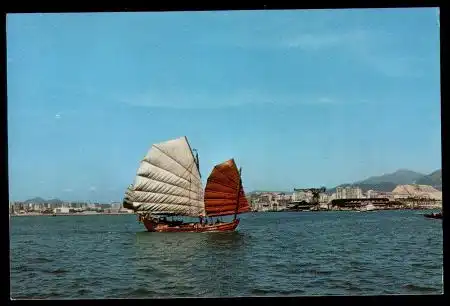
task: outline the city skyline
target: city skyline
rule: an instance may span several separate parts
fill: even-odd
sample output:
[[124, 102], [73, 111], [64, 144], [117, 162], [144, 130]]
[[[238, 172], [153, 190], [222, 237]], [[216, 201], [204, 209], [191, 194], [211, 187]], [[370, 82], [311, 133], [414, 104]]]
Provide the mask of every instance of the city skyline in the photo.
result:
[[408, 9], [389, 9], [274, 11], [44, 14], [8, 14], [7, 19], [8, 147], [10, 200], [24, 200], [35, 197], [101, 201], [109, 202], [121, 199], [127, 186], [133, 182], [139, 162], [152, 144], [187, 135], [192, 147], [198, 150], [202, 177], [204, 182], [215, 164], [233, 157], [242, 169], [245, 191], [291, 189], [298, 186], [324, 186], [331, 187], [404, 168], [427, 174], [441, 168], [439, 27], [435, 8], [412, 8]]
[[[332, 195], [337, 195], [339, 188], [340, 190], [347, 189], [357, 189], [361, 190], [362, 194], [366, 194], [371, 192], [384, 194], [392, 192], [369, 189], [363, 193], [361, 186], [365, 185], [359, 182], [350, 182], [344, 183], [334, 186], [320, 186], [326, 188], [323, 194]], [[43, 198], [38, 195], [33, 197], [25, 199], [15, 200], [10, 201], [13, 202], [23, 202], [38, 199], [46, 201], [56, 200], [60, 200], [63, 202], [98, 203], [120, 203], [122, 199], [114, 199], [106, 202], [90, 200], [91, 199], [75, 200], [70, 200], [58, 198]], [[307, 189], [312, 186], [296, 186], [292, 190], [282, 189], [274, 190], [276, 189], [271, 189], [261, 190], [263, 189], [246, 190], [246, 194], [257, 193], [281, 193], [290, 194], [295, 193], [295, 189]], [[406, 185], [415, 185], [413, 184], [394, 184], [398, 187], [402, 187]], [[397, 171], [405, 170], [410, 171], [406, 169], [398, 169]], [[428, 186], [428, 185], [419, 184], [419, 186]], [[376, 185], [374, 182], [369, 185]], [[429, 186], [429, 187], [433, 188], [433, 186]], [[308, 192], [307, 190], [302, 192]], [[440, 169], [435, 171], [442, 170]], [[382, 176], [387, 174], [383, 174]]]

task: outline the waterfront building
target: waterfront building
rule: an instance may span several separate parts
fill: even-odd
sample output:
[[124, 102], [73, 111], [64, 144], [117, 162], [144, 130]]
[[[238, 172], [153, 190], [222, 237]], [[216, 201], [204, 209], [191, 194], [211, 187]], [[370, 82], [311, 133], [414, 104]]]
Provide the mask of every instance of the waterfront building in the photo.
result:
[[318, 196], [320, 197], [319, 200], [320, 203], [328, 203], [329, 201], [329, 197], [326, 193], [322, 193]]
[[361, 188], [357, 186], [348, 186], [344, 187], [337, 187], [336, 190], [336, 199], [354, 199], [363, 198]]
[[277, 193], [265, 192], [263, 193], [256, 193], [252, 194], [249, 201], [251, 205], [253, 211], [268, 211], [272, 210], [274, 211], [278, 211], [286, 209], [291, 200], [291, 196], [283, 193]]
[[294, 189], [294, 192], [292, 196], [292, 201], [295, 202], [300, 202], [302, 201], [309, 202], [311, 201], [313, 197], [313, 193], [311, 191], [307, 190], [298, 190]]
[[287, 209], [288, 204], [291, 202], [292, 197], [283, 193], [280, 193], [275, 196], [275, 201], [277, 206], [277, 210], [283, 210]]
[[392, 196], [396, 199], [403, 199], [410, 198], [440, 200], [442, 200], [442, 192], [429, 185], [420, 185], [417, 184], [413, 185], [398, 185], [392, 192]]
[[337, 187], [336, 190], [336, 199], [344, 199], [348, 198], [346, 196], [346, 189], [343, 187]]
[[280, 201], [282, 202], [278, 202], [277, 210], [280, 211], [286, 210], [289, 202], [285, 201]]
[[377, 198], [377, 192], [373, 190], [368, 190], [367, 193], [367, 198]]
[[360, 187], [356, 186], [357, 187], [346, 187], [346, 194], [347, 198], [351, 198], [357, 199], [362, 198], [362, 191]]
[[113, 202], [112, 204], [111, 202], [111, 208], [114, 209], [119, 209], [121, 207], [121, 203], [117, 202]]
[[268, 193], [261, 193], [258, 198], [259, 198], [260, 202], [270, 203], [272, 200], [272, 194]]
[[377, 192], [377, 198], [386, 198], [390, 200], [394, 200], [395, 199], [393, 193], [391, 192]]
[[356, 190], [357, 199], [358, 198], [365, 198], [363, 194], [362, 190], [359, 186], [358, 187], [357, 186], [355, 190]]
[[56, 208], [52, 211], [55, 213], [69, 213], [70, 211], [68, 207], [58, 207], [60, 208]]

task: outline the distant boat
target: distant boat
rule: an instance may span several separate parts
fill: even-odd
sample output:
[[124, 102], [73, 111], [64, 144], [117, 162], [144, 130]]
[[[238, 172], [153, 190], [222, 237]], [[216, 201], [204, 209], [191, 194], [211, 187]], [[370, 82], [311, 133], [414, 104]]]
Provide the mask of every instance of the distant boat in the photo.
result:
[[[223, 231], [234, 231], [239, 223], [238, 214], [249, 212], [250, 208], [243, 189], [240, 172], [237, 167], [233, 158], [215, 166], [208, 178], [204, 194], [199, 167], [198, 153], [195, 157], [186, 137], [182, 137], [157, 144], [153, 144], [141, 163], [133, 184], [127, 189], [123, 203], [123, 207], [134, 211], [147, 230], [153, 232], [200, 232]], [[181, 220], [173, 220], [174, 217], [192, 217], [199, 218], [199, 222], [185, 222]], [[234, 215], [232, 222], [222, 222], [220, 216]], [[208, 224], [207, 218], [218, 218]], [[169, 222], [168, 217], [172, 218]]]
[[364, 207], [359, 210], [362, 212], [375, 211], [376, 209], [376, 207], [372, 204], [370, 203], [368, 204]]
[[427, 218], [436, 219], [442, 219], [443, 217], [443, 216], [442, 212], [438, 213], [425, 214], [423, 215]]

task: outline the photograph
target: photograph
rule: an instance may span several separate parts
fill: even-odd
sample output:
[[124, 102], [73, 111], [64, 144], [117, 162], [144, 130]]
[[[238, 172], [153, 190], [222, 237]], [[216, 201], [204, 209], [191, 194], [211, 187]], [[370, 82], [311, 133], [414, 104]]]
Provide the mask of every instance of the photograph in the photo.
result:
[[9, 212], [10, 300], [116, 299], [350, 296], [443, 295], [443, 228], [441, 106], [440, 15], [438, 7], [384, 8], [282, 9], [20, 13], [6, 13], [7, 169]]

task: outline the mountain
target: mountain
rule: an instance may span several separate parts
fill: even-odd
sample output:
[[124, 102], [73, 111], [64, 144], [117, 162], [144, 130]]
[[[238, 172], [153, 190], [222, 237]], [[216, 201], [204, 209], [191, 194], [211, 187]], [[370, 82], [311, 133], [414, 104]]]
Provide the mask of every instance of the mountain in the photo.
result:
[[36, 198], [29, 199], [23, 202], [26, 203], [34, 203], [39, 204], [43, 203], [56, 204], [62, 204], [63, 202], [62, 200], [58, 199], [54, 199], [46, 200], [40, 197], [36, 197]]
[[360, 184], [373, 184], [388, 183], [392, 183], [396, 185], [413, 184], [419, 179], [425, 176], [424, 174], [405, 169], [400, 169], [392, 173], [386, 174], [379, 176], [374, 176], [359, 182], [354, 182]]
[[430, 174], [424, 176], [420, 178], [416, 181], [417, 184], [428, 185], [430, 185], [439, 190], [442, 190], [442, 170], [440, 169], [435, 171]]
[[23, 202], [27, 204], [30, 203], [43, 203], [46, 201], [43, 198], [39, 197], [34, 197], [36, 198], [29, 199]]
[[426, 175], [413, 171], [405, 169], [400, 169], [392, 173], [386, 174], [379, 176], [373, 176], [361, 181], [356, 182], [349, 184], [343, 184], [327, 190], [328, 193], [332, 193], [335, 192], [337, 187], [355, 186], [359, 186], [363, 192], [367, 192], [368, 190], [372, 190], [384, 192], [390, 192], [398, 185], [413, 184], [417, 184], [430, 185], [439, 190], [441, 190], [442, 186], [442, 177], [441, 170], [437, 170], [430, 174]]

